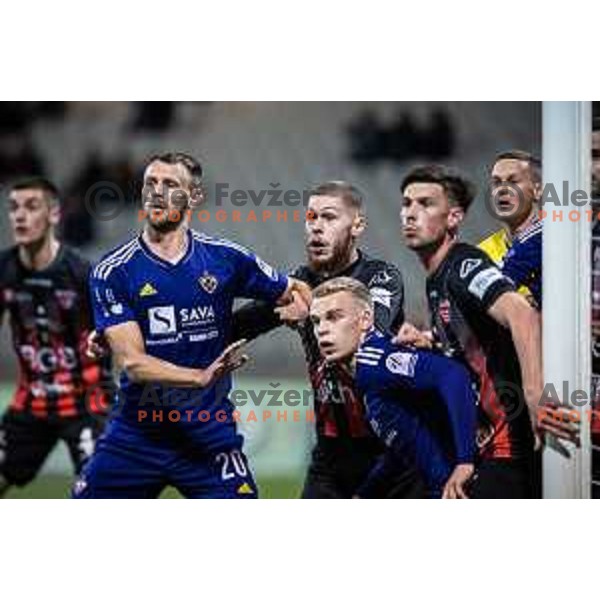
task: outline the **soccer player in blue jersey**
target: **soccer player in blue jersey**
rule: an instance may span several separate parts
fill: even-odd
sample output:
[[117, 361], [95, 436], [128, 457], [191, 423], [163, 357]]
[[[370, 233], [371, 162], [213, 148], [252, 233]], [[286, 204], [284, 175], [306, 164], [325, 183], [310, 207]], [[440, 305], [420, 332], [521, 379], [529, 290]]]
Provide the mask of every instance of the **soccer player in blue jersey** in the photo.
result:
[[542, 303], [542, 223], [538, 215], [540, 201], [542, 193], [542, 165], [539, 159], [525, 151], [513, 150], [500, 153], [495, 158], [490, 175], [490, 194], [498, 220], [503, 224], [503, 228], [482, 241], [479, 246], [501, 267], [503, 273], [512, 280], [518, 290], [540, 308]]
[[368, 496], [369, 484], [390, 475], [396, 466], [407, 460], [418, 466], [432, 497], [467, 498], [466, 486], [473, 475], [476, 450], [476, 399], [469, 372], [459, 362], [427, 351], [395, 345], [391, 336], [376, 330], [373, 325], [373, 301], [368, 288], [356, 280], [344, 276], [324, 282], [314, 290], [310, 313], [321, 352], [328, 362], [346, 364], [354, 373], [358, 389], [363, 393], [371, 425], [387, 446], [388, 451], [357, 494], [361, 497]]
[[194, 158], [181, 153], [157, 155], [149, 160], [144, 175], [144, 208], [149, 215], [140, 235], [107, 254], [92, 270], [90, 285], [97, 330], [105, 337], [120, 371], [119, 409], [73, 490], [75, 498], [150, 498], [158, 496], [166, 485], [172, 485], [188, 498], [254, 498], [258, 492], [242, 448], [242, 436], [238, 435], [233, 408], [227, 397], [231, 387], [230, 373], [245, 362], [246, 357], [240, 354], [243, 341], [224, 348], [230, 332], [233, 303], [236, 297], [256, 298], [291, 305], [295, 302], [306, 302], [310, 295], [304, 284], [280, 274], [249, 251], [236, 244], [192, 231], [180, 214], [191, 206], [201, 184], [202, 168]]

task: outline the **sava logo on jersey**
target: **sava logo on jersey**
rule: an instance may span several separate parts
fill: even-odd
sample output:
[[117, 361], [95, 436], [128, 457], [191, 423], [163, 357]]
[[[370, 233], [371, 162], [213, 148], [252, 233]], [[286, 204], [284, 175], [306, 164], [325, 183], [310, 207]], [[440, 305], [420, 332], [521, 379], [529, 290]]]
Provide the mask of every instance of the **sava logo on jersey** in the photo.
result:
[[214, 322], [215, 318], [215, 312], [212, 305], [198, 306], [190, 308], [181, 308], [177, 314], [174, 305], [166, 306], [153, 307], [148, 310], [149, 327], [151, 335], [160, 335], [177, 333], [178, 327], [177, 315], [179, 318], [179, 324], [182, 328], [186, 328], [206, 325]]

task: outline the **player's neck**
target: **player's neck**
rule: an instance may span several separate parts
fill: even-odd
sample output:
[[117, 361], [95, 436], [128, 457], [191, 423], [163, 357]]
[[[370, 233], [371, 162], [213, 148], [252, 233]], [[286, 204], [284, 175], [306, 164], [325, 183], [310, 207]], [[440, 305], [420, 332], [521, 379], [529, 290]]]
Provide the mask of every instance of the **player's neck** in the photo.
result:
[[359, 260], [360, 255], [359, 250], [355, 247], [346, 257], [334, 266], [328, 268], [320, 271], [321, 275], [329, 278], [337, 276], [345, 271], [352, 265]]
[[452, 236], [448, 234], [440, 244], [426, 248], [419, 252], [419, 258], [428, 274], [431, 274], [435, 272], [444, 260], [452, 248], [458, 240], [457, 236]]
[[532, 210], [528, 216], [522, 221], [518, 223], [512, 224], [507, 223], [505, 226], [508, 235], [511, 240], [515, 238], [516, 236], [529, 227], [536, 217], [537, 211], [535, 205]]
[[162, 232], [147, 226], [142, 233], [142, 238], [151, 251], [164, 260], [171, 262], [176, 262], [186, 253], [188, 241], [187, 228], [183, 226], [179, 227], [175, 230]]
[[40, 242], [28, 245], [22, 245], [18, 246], [19, 260], [28, 270], [40, 271], [48, 267], [55, 259], [58, 254], [60, 247], [60, 243], [52, 234], [41, 240]]

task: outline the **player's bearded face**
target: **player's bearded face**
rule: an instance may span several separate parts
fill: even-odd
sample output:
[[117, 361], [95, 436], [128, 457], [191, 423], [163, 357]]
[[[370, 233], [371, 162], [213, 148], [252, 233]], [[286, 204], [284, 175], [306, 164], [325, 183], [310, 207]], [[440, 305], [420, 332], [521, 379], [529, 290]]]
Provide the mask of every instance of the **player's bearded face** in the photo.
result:
[[318, 341], [321, 353], [327, 362], [334, 362], [347, 360], [353, 356], [357, 350], [365, 333], [372, 327], [373, 319], [371, 311], [351, 294], [345, 291], [341, 291], [330, 295], [313, 299], [310, 312], [315, 335]]
[[436, 248], [445, 240], [449, 232], [455, 231], [462, 218], [462, 211], [457, 207], [452, 206], [442, 186], [434, 183], [413, 183], [406, 187], [402, 201], [401, 216], [403, 236], [408, 247], [416, 251], [425, 251]]
[[43, 190], [33, 189], [24, 189], [11, 192], [9, 198], [9, 218], [15, 243], [19, 245], [27, 245], [39, 243], [45, 239], [52, 227], [58, 224], [60, 216], [59, 207], [47, 199]]
[[490, 191], [492, 198], [491, 204], [499, 220], [513, 226], [520, 224], [530, 215], [535, 202], [540, 198], [541, 186], [535, 182], [528, 162], [514, 159], [504, 159], [499, 161], [494, 165], [491, 175]]
[[312, 196], [309, 201], [308, 208], [308, 217], [306, 223], [306, 250], [308, 263], [315, 271], [334, 271], [341, 265], [345, 265], [351, 257], [356, 239], [364, 229], [364, 219], [358, 214], [356, 210], [346, 205], [343, 199], [335, 196]]
[[144, 184], [142, 196], [143, 208], [146, 212], [146, 218], [149, 225], [153, 228], [160, 231], [167, 231], [177, 229], [187, 218], [186, 212], [192, 201], [192, 192], [191, 179], [185, 167], [179, 164], [171, 164], [155, 161], [148, 166], [144, 175]]

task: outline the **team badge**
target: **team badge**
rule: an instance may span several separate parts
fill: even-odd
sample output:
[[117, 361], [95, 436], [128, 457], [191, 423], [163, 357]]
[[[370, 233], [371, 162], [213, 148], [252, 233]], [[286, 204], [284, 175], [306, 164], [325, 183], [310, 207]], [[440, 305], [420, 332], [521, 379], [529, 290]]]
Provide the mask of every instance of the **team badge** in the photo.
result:
[[203, 289], [208, 293], [212, 294], [216, 289], [218, 285], [218, 281], [216, 277], [206, 272], [198, 279], [198, 282]]
[[59, 304], [63, 310], [67, 310], [71, 309], [74, 305], [77, 297], [77, 293], [71, 290], [56, 290], [55, 293], [57, 300]]

